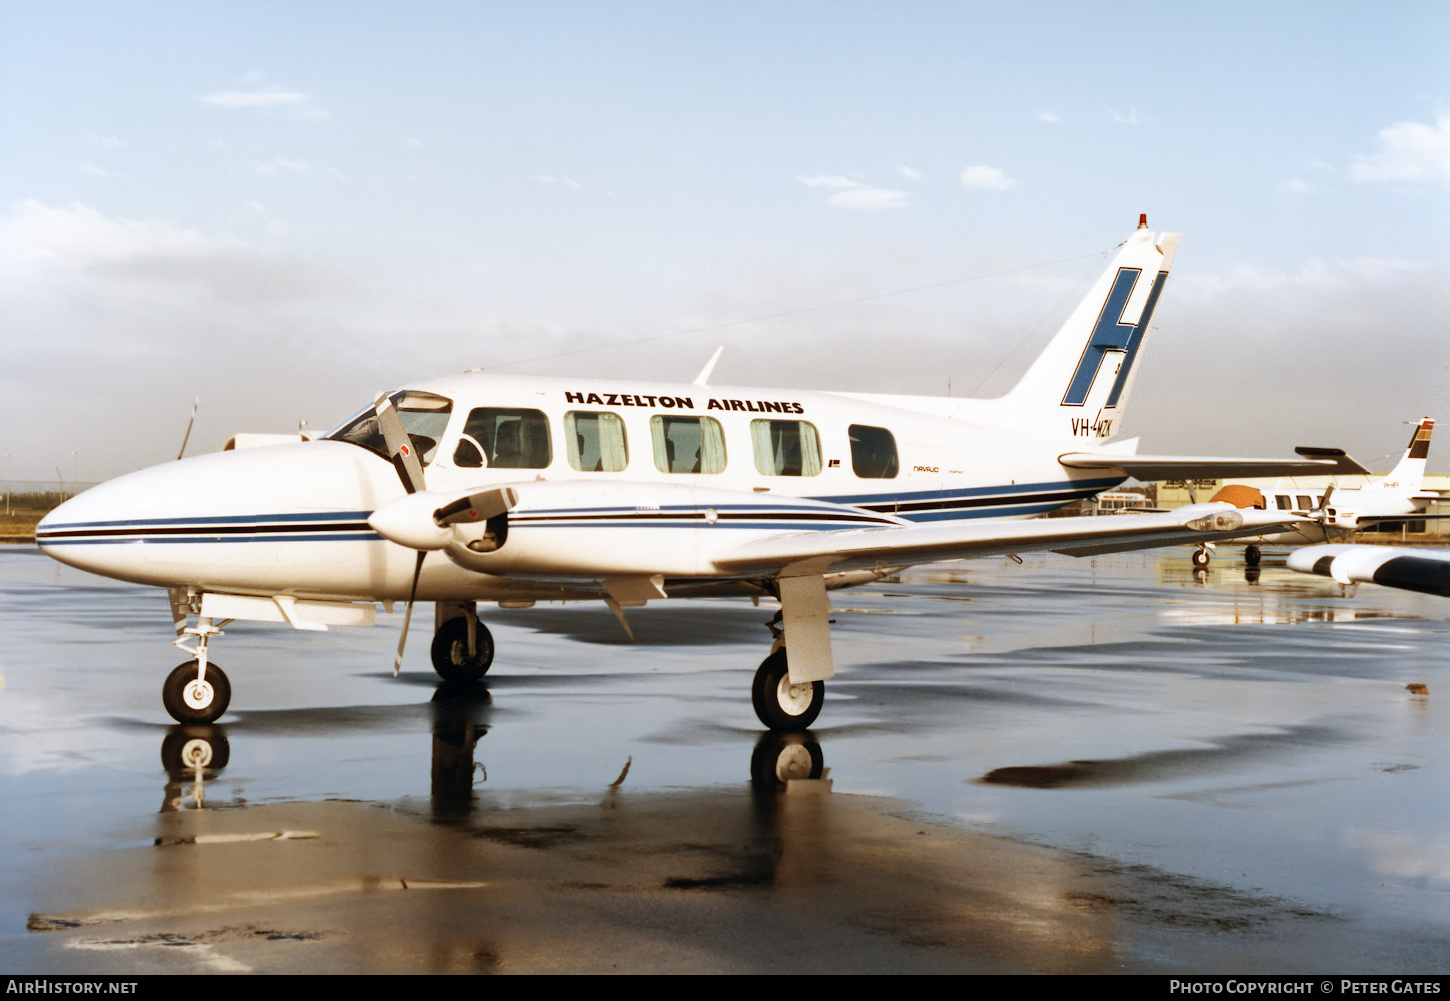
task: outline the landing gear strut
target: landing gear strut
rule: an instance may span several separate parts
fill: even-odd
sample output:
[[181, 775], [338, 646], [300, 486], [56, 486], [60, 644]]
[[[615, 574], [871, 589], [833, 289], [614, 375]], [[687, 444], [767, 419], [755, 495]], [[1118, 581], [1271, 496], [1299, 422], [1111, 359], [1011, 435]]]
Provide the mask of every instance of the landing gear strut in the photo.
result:
[[494, 655], [494, 645], [490, 632], [478, 619], [473, 604], [453, 605], [439, 602], [436, 615], [440, 619], [431, 648], [431, 659], [436, 672], [447, 682], [477, 682], [489, 671]]
[[803, 732], [815, 721], [823, 706], [825, 689], [823, 680], [792, 684], [789, 679], [786, 647], [782, 646], [763, 661], [756, 672], [752, 688], [752, 701], [757, 716], [766, 727], [775, 732]]

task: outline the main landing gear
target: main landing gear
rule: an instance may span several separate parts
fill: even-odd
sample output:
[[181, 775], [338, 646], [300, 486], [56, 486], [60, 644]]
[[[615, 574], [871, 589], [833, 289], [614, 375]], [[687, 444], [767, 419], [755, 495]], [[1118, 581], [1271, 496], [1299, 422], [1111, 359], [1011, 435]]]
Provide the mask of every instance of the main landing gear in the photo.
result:
[[1262, 554], [1260, 548], [1256, 545], [1251, 544], [1245, 547], [1244, 555], [1247, 566], [1252, 567], [1258, 567], [1262, 558]]
[[490, 668], [494, 654], [494, 644], [490, 631], [478, 620], [474, 603], [440, 602], [435, 605], [436, 632], [430, 650], [432, 663], [438, 675], [448, 682], [475, 682], [481, 680]]
[[752, 687], [752, 703], [759, 720], [772, 732], [798, 732], [806, 730], [817, 718], [823, 706], [825, 689], [824, 682], [819, 680], [792, 684], [788, 674], [787, 649], [781, 646], [762, 662], [755, 675]]

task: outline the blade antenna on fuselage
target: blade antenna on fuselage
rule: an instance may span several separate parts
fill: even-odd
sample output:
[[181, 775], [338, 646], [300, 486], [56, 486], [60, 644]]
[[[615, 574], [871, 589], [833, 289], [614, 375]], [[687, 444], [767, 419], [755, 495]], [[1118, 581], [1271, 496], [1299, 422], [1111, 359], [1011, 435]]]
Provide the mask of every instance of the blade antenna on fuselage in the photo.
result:
[[193, 428], [199, 405], [199, 396], [194, 399], [194, 401], [189, 421], [180, 450], [177, 457], [178, 461], [183, 457]]

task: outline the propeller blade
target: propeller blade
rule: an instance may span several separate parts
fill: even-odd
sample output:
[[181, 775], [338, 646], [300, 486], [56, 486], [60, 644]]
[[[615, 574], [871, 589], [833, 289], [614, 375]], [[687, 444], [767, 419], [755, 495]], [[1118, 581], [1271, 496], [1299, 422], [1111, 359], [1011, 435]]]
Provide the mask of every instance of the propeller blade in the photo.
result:
[[407, 492], [411, 494], [425, 489], [424, 474], [411, 440], [390, 398], [381, 392], [375, 399], [375, 410], [379, 428], [391, 459]]
[[398, 676], [403, 657], [422, 567], [426, 555], [426, 551], [419, 551], [415, 567], [410, 595], [408, 600], [401, 634], [393, 668], [393, 677]]
[[189, 421], [180, 450], [177, 457], [178, 461], [183, 457], [193, 428], [199, 405], [199, 396], [194, 401]]

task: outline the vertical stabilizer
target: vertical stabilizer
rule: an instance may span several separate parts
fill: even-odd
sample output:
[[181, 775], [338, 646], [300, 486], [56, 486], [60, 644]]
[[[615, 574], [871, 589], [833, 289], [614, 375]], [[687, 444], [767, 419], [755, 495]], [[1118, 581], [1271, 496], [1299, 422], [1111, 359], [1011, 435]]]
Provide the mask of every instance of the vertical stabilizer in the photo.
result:
[[1085, 444], [1110, 438], [1118, 432], [1128, 403], [1144, 343], [1179, 242], [1179, 234], [1155, 234], [1148, 229], [1145, 215], [1133, 234], [1028, 371], [1005, 399], [1022, 418]]
[[1421, 488], [1434, 425], [1434, 421], [1426, 416], [1417, 424], [1403, 457], [1393, 470], [1382, 481], [1383, 487], [1403, 493], [1408, 496], [1419, 492]]

